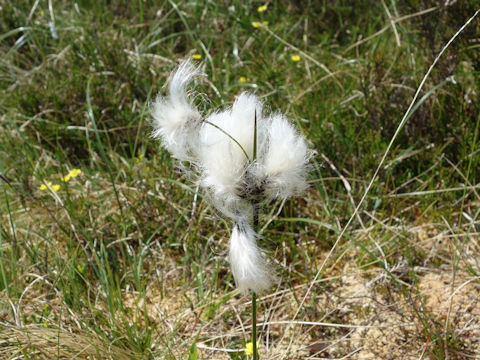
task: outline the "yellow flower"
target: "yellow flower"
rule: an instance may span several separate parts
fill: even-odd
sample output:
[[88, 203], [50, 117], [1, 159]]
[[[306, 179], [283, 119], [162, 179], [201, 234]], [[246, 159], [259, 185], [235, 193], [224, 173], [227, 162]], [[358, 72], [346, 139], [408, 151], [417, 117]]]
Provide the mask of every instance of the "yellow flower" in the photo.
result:
[[39, 190], [45, 191], [46, 190], [49, 188], [54, 191], [56, 192], [56, 191], [60, 190], [60, 185], [56, 184], [51, 184], [53, 183], [49, 181], [45, 184], [42, 184], [39, 188]]
[[69, 172], [68, 176], [69, 175], [74, 178], [81, 174], [83, 172], [79, 169], [73, 169]]
[[67, 175], [62, 178], [63, 183], [64, 182], [68, 182], [71, 178], [74, 178], [81, 174], [83, 172], [79, 169], [72, 169]]
[[193, 59], [198, 60], [202, 59], [202, 55], [197, 53], [196, 53], [192, 55]]
[[265, 12], [267, 9], [267, 5], [263, 5], [263, 6], [258, 7], [257, 11], [260, 13]]
[[241, 83], [245, 83], [247, 80], [247, 78], [243, 76], [242, 75], [239, 79], [240, 84]]
[[248, 355], [252, 355], [253, 353], [253, 343], [251, 342], [247, 343], [246, 346], [245, 353]]
[[256, 21], [251, 23], [254, 28], [257, 28], [266, 26], [270, 23], [267, 21], [265, 21], [259, 22]]
[[50, 182], [47, 182], [48, 186], [46, 184], [42, 184], [39, 188], [39, 190], [40, 190], [44, 191], [48, 189], [48, 187], [51, 187], [52, 186], [52, 182], [48, 181]]
[[[252, 355], [253, 353], [253, 344], [252, 342], [248, 342], [247, 344], [246, 342], [245, 354], [248, 355]], [[257, 351], [258, 349], [260, 344], [257, 341]]]
[[292, 55], [291, 58], [292, 61], [297, 62], [301, 60], [301, 57], [298, 55]]

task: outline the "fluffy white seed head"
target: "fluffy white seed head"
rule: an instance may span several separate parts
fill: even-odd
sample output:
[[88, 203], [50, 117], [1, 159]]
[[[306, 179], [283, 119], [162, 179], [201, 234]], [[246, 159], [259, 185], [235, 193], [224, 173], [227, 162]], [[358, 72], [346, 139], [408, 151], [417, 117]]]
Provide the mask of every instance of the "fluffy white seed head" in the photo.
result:
[[[163, 146], [181, 161], [190, 162], [184, 168], [190, 175], [199, 174], [195, 178], [213, 204], [223, 215], [232, 219], [235, 223], [230, 241], [229, 257], [235, 281], [240, 291], [245, 293], [251, 290], [257, 293], [270, 288], [274, 277], [256, 241], [256, 235], [247, 220], [252, 210], [252, 204], [261, 200], [263, 193], [273, 198], [286, 198], [299, 193], [307, 187], [306, 181], [307, 165], [312, 154], [303, 138], [283, 114], [274, 114], [267, 118], [263, 117], [263, 103], [255, 95], [248, 93], [240, 94], [230, 109], [213, 113], [202, 123], [202, 116], [189, 98], [187, 90], [189, 84], [200, 72], [188, 60], [180, 65], [170, 80], [168, 93], [166, 97], [158, 96], [152, 105], [151, 110], [153, 121], [153, 136], [161, 140]], [[257, 120], [257, 147], [256, 160], [253, 159], [255, 116]]]
[[271, 286], [273, 279], [268, 265], [266, 260], [256, 242], [256, 234], [246, 222], [235, 223], [232, 233], [230, 244], [229, 256], [233, 274], [237, 286], [242, 293], [247, 293], [250, 289], [256, 293], [266, 290]]
[[236, 100], [231, 109], [210, 115], [202, 125], [199, 135], [197, 154], [201, 172], [201, 185], [211, 191], [213, 200], [218, 199], [223, 205], [240, 201], [240, 193], [245, 181], [244, 175], [249, 163], [253, 159], [254, 120], [256, 112], [257, 117], [261, 116], [263, 103], [255, 96], [247, 93], [242, 93]]
[[201, 115], [188, 97], [187, 87], [194, 77], [200, 75], [200, 71], [188, 60], [180, 65], [170, 80], [168, 96], [164, 97], [159, 95], [153, 103], [151, 109], [151, 113], [153, 120], [153, 137], [161, 140], [165, 148], [171, 152], [173, 156], [179, 159], [180, 161], [191, 160], [190, 153], [195, 146], [197, 130], [201, 119]]
[[272, 197], [287, 198], [303, 191], [307, 186], [306, 180], [307, 166], [311, 154], [303, 137], [297, 131], [285, 116], [281, 114], [274, 114], [268, 120], [268, 144], [265, 150], [261, 155], [261, 165], [257, 171], [265, 176], [266, 180], [266, 190]]

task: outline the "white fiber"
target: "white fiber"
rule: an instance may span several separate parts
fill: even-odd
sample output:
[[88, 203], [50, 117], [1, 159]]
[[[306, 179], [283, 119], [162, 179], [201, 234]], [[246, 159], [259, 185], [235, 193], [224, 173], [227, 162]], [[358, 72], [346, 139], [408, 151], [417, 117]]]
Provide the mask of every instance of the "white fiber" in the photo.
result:
[[[203, 188], [204, 193], [218, 211], [235, 222], [230, 241], [229, 257], [235, 281], [240, 291], [245, 292], [251, 290], [257, 293], [267, 289], [271, 286], [274, 275], [256, 241], [256, 234], [250, 226], [247, 219], [251, 218], [252, 210], [267, 198], [285, 198], [298, 194], [307, 187], [306, 181], [307, 165], [312, 153], [308, 148], [304, 139], [285, 116], [281, 114], [275, 114], [264, 118], [262, 101], [254, 94], [244, 92], [239, 95], [232, 106], [222, 111], [214, 112], [204, 120], [188, 96], [187, 86], [199, 72], [189, 60], [180, 65], [170, 80], [168, 96], [158, 96], [152, 105], [153, 129], [153, 136], [161, 141], [164, 147], [183, 163], [183, 170]], [[256, 118], [256, 153], [254, 157], [255, 120]]]
[[256, 234], [246, 222], [235, 223], [230, 241], [230, 247], [229, 256], [233, 274], [237, 286], [242, 293], [247, 293], [250, 289], [256, 293], [266, 290], [271, 286], [272, 280], [271, 272], [262, 253], [256, 242]]
[[180, 161], [191, 160], [190, 154], [194, 145], [196, 138], [197, 129], [201, 119], [201, 115], [196, 108], [188, 98], [187, 87], [194, 77], [200, 74], [199, 70], [193, 66], [191, 62], [187, 60], [180, 65], [170, 80], [169, 89], [169, 93], [167, 97], [158, 96], [152, 105], [151, 113], [153, 118], [153, 137], [160, 139], [166, 149], [170, 151], [174, 157], [178, 158]]
[[257, 171], [262, 172], [266, 179], [266, 191], [273, 197], [286, 198], [301, 193], [307, 186], [306, 179], [307, 165], [312, 153], [308, 149], [306, 142], [289, 121], [283, 114], [274, 114], [268, 121], [268, 146], [261, 159], [262, 165]]
[[212, 191], [214, 197], [225, 203], [237, 201], [241, 197], [244, 184], [244, 175], [248, 165], [253, 157], [253, 142], [255, 111], [258, 119], [261, 114], [263, 105], [256, 96], [243, 92], [236, 100], [231, 109], [210, 115], [202, 125], [199, 136], [198, 158], [201, 169], [201, 185]]

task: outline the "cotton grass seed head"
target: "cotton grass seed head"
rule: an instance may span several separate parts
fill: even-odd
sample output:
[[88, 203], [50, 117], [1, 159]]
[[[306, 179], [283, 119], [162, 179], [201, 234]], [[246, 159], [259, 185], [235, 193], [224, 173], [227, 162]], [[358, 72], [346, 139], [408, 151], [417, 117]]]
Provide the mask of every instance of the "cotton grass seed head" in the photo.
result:
[[273, 273], [268, 264], [262, 252], [258, 246], [256, 240], [256, 234], [246, 221], [242, 221], [234, 225], [230, 241], [229, 258], [234, 278], [238, 288], [242, 293], [247, 293], [249, 289], [257, 293], [266, 290], [270, 287], [273, 280]]
[[266, 120], [268, 133], [266, 137], [268, 141], [265, 147], [265, 152], [261, 153], [262, 166], [257, 169], [260, 173], [258, 176], [264, 176], [266, 180], [266, 191], [272, 198], [287, 198], [300, 193], [306, 189], [307, 185], [306, 181], [307, 167], [308, 162], [312, 154], [303, 138], [283, 114], [278, 113], [273, 115]]
[[307, 165], [312, 153], [308, 148], [304, 139], [285, 115], [278, 113], [265, 115], [263, 103], [255, 94], [245, 92], [241, 93], [230, 108], [215, 112], [206, 117], [197, 110], [187, 91], [189, 83], [202, 73], [188, 60], [181, 64], [171, 78], [167, 96], [158, 96], [151, 107], [153, 134], [174, 157], [187, 164], [182, 166], [204, 191], [207, 196], [220, 213], [234, 221], [230, 245], [229, 257], [235, 281], [239, 289], [244, 292], [249, 290], [260, 292], [270, 287], [274, 277], [265, 257], [256, 241], [257, 236], [249, 223], [253, 208], [265, 198], [279, 198], [284, 199], [302, 192], [307, 186], [306, 181]]
[[194, 133], [201, 120], [201, 115], [188, 97], [187, 88], [188, 84], [201, 73], [189, 60], [180, 65], [171, 78], [169, 86], [169, 96], [164, 97], [159, 95], [153, 103], [151, 107], [153, 133], [153, 137], [159, 139], [167, 150], [175, 157], [181, 161], [185, 161], [189, 160], [192, 146], [191, 140]]

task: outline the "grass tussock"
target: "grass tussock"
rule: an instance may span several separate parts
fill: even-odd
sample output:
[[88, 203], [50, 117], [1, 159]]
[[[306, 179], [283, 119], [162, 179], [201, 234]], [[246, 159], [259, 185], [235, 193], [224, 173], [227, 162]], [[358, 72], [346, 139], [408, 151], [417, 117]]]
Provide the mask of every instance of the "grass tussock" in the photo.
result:
[[[194, 54], [207, 76], [197, 84], [211, 108], [227, 108], [241, 91], [256, 91], [268, 107], [281, 110], [294, 120], [315, 152], [306, 196], [264, 207], [260, 215], [261, 246], [269, 252], [279, 279], [273, 291], [258, 298], [258, 329], [261, 359], [467, 359], [480, 357], [480, 211], [480, 135], [478, 17], [447, 47], [428, 77], [363, 202], [345, 230], [427, 70], [447, 42], [478, 9], [477, 1], [366, 1], [353, 5], [348, 1], [290, 1], [264, 3], [260, 2], [90, 1], [18, 2], [0, 0], [0, 359], [248, 359], [245, 350], [251, 328], [249, 299], [237, 293], [227, 260], [230, 230], [150, 136], [149, 104], [178, 62]], [[64, 178], [75, 169], [82, 171], [75, 177]]]
[[3, 329], [0, 336], [0, 355], [4, 359], [21, 357], [39, 359], [73, 359], [71, 358], [85, 359], [98, 358], [126, 360], [136, 358], [134, 354], [123, 349], [108, 342], [106, 343], [92, 334], [88, 334], [74, 333], [59, 329], [36, 326], [29, 326], [27, 327], [8, 327]]

